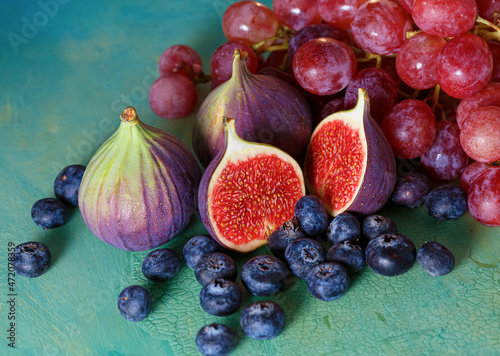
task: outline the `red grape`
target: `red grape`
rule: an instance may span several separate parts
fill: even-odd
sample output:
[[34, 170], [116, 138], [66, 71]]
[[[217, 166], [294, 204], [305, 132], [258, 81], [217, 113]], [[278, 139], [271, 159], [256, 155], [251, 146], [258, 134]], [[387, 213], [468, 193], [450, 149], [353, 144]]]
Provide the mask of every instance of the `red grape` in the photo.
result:
[[352, 50], [343, 42], [330, 38], [319, 38], [312, 40], [301, 46], [294, 56], [293, 65], [293, 70], [295, 77], [300, 85], [309, 92], [319, 95], [329, 95], [337, 93], [347, 86], [356, 72], [356, 59]]
[[441, 121], [436, 123], [436, 135], [431, 147], [427, 152], [420, 156], [422, 165], [429, 175], [441, 180], [452, 180], [458, 177], [468, 164], [469, 158], [461, 146], [460, 141], [460, 131], [457, 124], [453, 122]]
[[223, 32], [230, 41], [240, 41], [251, 45], [258, 43], [275, 36], [279, 26], [279, 20], [275, 13], [265, 5], [256, 1], [238, 1], [227, 8], [223, 16], [222, 23]]
[[[396, 57], [382, 57], [381, 60], [380, 68], [387, 72], [388, 75], [393, 79], [396, 84], [396, 87], [399, 87], [401, 80], [396, 70]], [[371, 59], [373, 60], [357, 62], [357, 67], [359, 73], [362, 69], [371, 68], [375, 68], [377, 64], [377, 59]]]
[[192, 80], [181, 74], [173, 73], [157, 79], [151, 86], [149, 94], [149, 100], [152, 111], [157, 115], [166, 119], [174, 119], [186, 117], [194, 110], [197, 102], [197, 93], [195, 85]]
[[175, 45], [166, 49], [162, 54], [159, 61], [159, 70], [160, 76], [165, 76], [171, 73], [176, 73], [181, 74], [192, 80], [198, 77], [202, 72], [202, 61], [196, 50], [184, 45]]
[[370, 113], [373, 119], [380, 124], [385, 115], [396, 105], [398, 97], [397, 87], [393, 79], [389, 76], [385, 70], [377, 68], [367, 68], [358, 72], [349, 84], [346, 90], [344, 103], [345, 109], [351, 109], [356, 105], [358, 97], [358, 89], [363, 88], [367, 90], [370, 101]]
[[479, 223], [489, 226], [500, 226], [500, 167], [495, 167], [484, 172], [476, 178], [469, 188], [468, 197], [468, 206], [471, 214]]
[[412, 11], [414, 3], [415, 0], [399, 0], [400, 5], [409, 13], [412, 14]]
[[500, 18], [500, 0], [476, 0], [479, 15], [483, 18], [493, 23], [495, 23], [495, 18], [494, 20], [493, 15], [494, 11], [499, 13], [497, 16]]
[[249, 45], [241, 42], [233, 41], [229, 41], [218, 47], [212, 56], [210, 65], [212, 78], [212, 81], [219, 85], [230, 79], [232, 75], [234, 56], [235, 49], [240, 49], [248, 54], [245, 64], [251, 73], [255, 73], [258, 68], [258, 59], [256, 54]]
[[318, 0], [318, 9], [321, 16], [324, 21], [329, 24], [338, 28], [345, 29], [350, 29], [353, 20], [357, 12], [359, 7], [363, 4], [369, 0]]
[[402, 101], [393, 107], [391, 111], [382, 120], [381, 127], [387, 139], [393, 150], [395, 156], [401, 158], [410, 159], [418, 157], [428, 150], [432, 145], [436, 132], [436, 121], [432, 109], [422, 101], [413, 99], [408, 99]]
[[494, 42], [488, 42], [488, 47], [489, 47], [493, 57], [493, 70], [492, 75], [490, 80], [493, 82], [500, 82], [500, 43]]
[[270, 53], [265, 62], [265, 64], [264, 68], [267, 67], [284, 68], [282, 69], [286, 70], [289, 64], [289, 58], [287, 58], [288, 51], [286, 50], [277, 50], [279, 51], [274, 51]]
[[480, 107], [485, 106], [496, 106], [500, 107], [500, 83], [489, 83], [478, 92], [477, 93], [467, 97], [460, 102], [457, 108], [456, 119], [458, 125], [461, 128], [468, 117], [472, 112]]
[[470, 187], [470, 186], [478, 176], [488, 169], [492, 168], [493, 167], [485, 163], [479, 162], [474, 162], [470, 164], [469, 164], [462, 173], [461, 176], [461, 185], [464, 190], [468, 191]]
[[475, 0], [415, 0], [412, 9], [412, 16], [415, 23], [421, 30], [429, 34], [442, 37], [452, 37], [462, 35], [471, 29], [475, 23], [477, 8]]
[[379, 0], [377, 1], [369, 1], [360, 6], [354, 19], [351, 24], [351, 30], [354, 40], [361, 49], [368, 52], [381, 55], [389, 55], [396, 54], [406, 39], [406, 32], [412, 30], [412, 23], [408, 14], [396, 3], [386, 0]]
[[454, 38], [447, 43], [439, 53], [437, 61], [437, 74], [438, 82], [443, 90], [449, 95], [456, 98], [462, 99], [477, 92], [487, 84], [491, 76], [493, 68], [493, 60], [491, 52], [486, 43], [481, 37], [471, 34], [466, 34]]
[[396, 69], [399, 76], [407, 85], [415, 89], [428, 89], [437, 85], [436, 68], [436, 62], [439, 52], [447, 43], [444, 38], [430, 35], [423, 32], [412, 37], [404, 43], [396, 57]]
[[483, 106], [471, 113], [462, 127], [460, 134], [460, 138], [461, 144], [466, 153], [473, 159], [478, 162], [491, 163], [500, 160], [500, 107], [492, 106]]
[[319, 14], [316, 0], [273, 0], [273, 9], [281, 23], [290, 28], [297, 31], [310, 24], [314, 24], [321, 23], [321, 18]]

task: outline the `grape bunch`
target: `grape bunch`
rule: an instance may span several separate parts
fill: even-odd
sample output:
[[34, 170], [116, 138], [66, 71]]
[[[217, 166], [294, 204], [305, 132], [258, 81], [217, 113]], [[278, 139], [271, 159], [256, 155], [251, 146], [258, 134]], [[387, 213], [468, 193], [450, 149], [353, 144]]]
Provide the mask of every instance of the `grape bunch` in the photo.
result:
[[197, 102], [195, 83], [210, 81], [213, 89], [231, 78], [234, 50], [239, 49], [248, 54], [245, 64], [250, 72], [275, 76], [297, 87], [308, 102], [315, 117], [315, 124], [334, 112], [352, 109], [356, 103], [358, 88], [366, 89], [370, 98], [371, 115], [380, 126], [393, 150], [395, 157], [400, 160], [417, 160], [423, 172], [438, 185], [461, 178], [462, 187], [469, 192], [468, 207], [474, 218], [484, 225], [500, 227], [500, 2], [492, 0], [319, 0], [273, 0], [272, 9], [256, 1], [238, 1], [227, 8], [222, 19], [222, 29], [228, 41], [220, 45], [213, 54], [210, 63], [211, 77], [203, 74], [201, 60], [194, 50], [186, 46], [178, 45], [168, 48], [160, 58], [159, 70], [161, 77], [151, 86], [150, 101], [152, 110], [163, 118], [181, 118], [192, 112]]

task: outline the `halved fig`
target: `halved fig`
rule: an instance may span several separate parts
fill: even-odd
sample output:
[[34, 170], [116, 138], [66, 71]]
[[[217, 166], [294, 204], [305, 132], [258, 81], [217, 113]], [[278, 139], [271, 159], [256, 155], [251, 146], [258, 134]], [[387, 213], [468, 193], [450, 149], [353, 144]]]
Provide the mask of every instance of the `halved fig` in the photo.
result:
[[249, 142], [239, 138], [236, 132], [234, 119], [224, 118], [225, 147], [208, 166], [202, 177], [198, 195], [200, 216], [209, 234], [224, 247], [240, 252], [249, 252], [267, 243], [268, 235], [293, 216], [295, 202], [305, 194], [305, 186], [301, 168], [290, 155], [271, 145]]
[[337, 112], [322, 120], [313, 133], [306, 153], [304, 169], [306, 186], [309, 191], [321, 198], [329, 215], [335, 216], [345, 211], [359, 213], [364, 215], [371, 214], [378, 210], [387, 202], [394, 187], [396, 176], [395, 158], [388, 142], [378, 124], [371, 118], [368, 95], [366, 90], [360, 88], [358, 92], [358, 100], [356, 105], [352, 110]]

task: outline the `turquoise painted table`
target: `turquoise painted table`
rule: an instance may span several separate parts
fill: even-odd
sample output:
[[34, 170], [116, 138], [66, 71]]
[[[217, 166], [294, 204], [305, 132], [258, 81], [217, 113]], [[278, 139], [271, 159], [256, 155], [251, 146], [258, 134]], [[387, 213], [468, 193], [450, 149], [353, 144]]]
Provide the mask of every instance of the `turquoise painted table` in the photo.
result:
[[[221, 28], [221, 15], [231, 1], [123, 1], [117, 2], [54, 0], [2, 2], [0, 6], [1, 31], [0, 50], [1, 81], [0, 92], [0, 259], [1, 263], [0, 354], [16, 351], [8, 347], [9, 313], [15, 312], [15, 346], [19, 355], [196, 355], [194, 336], [201, 326], [214, 321], [227, 323], [239, 336], [234, 355], [329, 355], [333, 354], [444, 355], [500, 355], [500, 230], [479, 225], [468, 213], [455, 222], [438, 222], [427, 216], [423, 207], [413, 210], [388, 207], [383, 211], [395, 219], [403, 233], [411, 237], [419, 247], [425, 240], [436, 240], [450, 246], [458, 264], [452, 274], [439, 278], [428, 277], [416, 264], [407, 274], [392, 278], [380, 277], [367, 268], [353, 279], [351, 288], [343, 298], [329, 303], [319, 302], [310, 296], [303, 281], [294, 282], [286, 292], [272, 298], [284, 306], [287, 316], [286, 329], [277, 339], [261, 342], [244, 337], [238, 325], [239, 313], [224, 319], [210, 316], [203, 312], [198, 303], [199, 287], [191, 270], [184, 266], [177, 277], [167, 284], [153, 286], [141, 277], [139, 266], [144, 253], [130, 253], [108, 246], [93, 236], [83, 222], [77, 209], [73, 209], [68, 223], [61, 228], [43, 231], [30, 220], [30, 208], [40, 198], [53, 196], [52, 185], [57, 172], [68, 164], [86, 164], [99, 145], [118, 127], [120, 112], [128, 105], [135, 106], [144, 122], [170, 131], [191, 147], [190, 135], [193, 117], [175, 121], [165, 121], [152, 114], [147, 98], [148, 89], [157, 76], [157, 62], [162, 51], [173, 44], [184, 43], [198, 50], [205, 62], [206, 72], [212, 51], [225, 40]], [[15, 278], [15, 304], [9, 305], [7, 265], [8, 242], [18, 244], [30, 240], [42, 241], [51, 248], [54, 263], [46, 274], [36, 279]], [[126, 322], [116, 309], [117, 296], [123, 287], [137, 283], [147, 286], [153, 292], [154, 308], [150, 318], [140, 323]], [[201, 223], [195, 218], [188, 229], [167, 245], [179, 252], [188, 238], [205, 231]], [[206, 85], [199, 87], [201, 100], [209, 90]], [[259, 299], [246, 294], [244, 303]], [[240, 266], [249, 256], [238, 256]], [[263, 247], [252, 255], [269, 252]]]

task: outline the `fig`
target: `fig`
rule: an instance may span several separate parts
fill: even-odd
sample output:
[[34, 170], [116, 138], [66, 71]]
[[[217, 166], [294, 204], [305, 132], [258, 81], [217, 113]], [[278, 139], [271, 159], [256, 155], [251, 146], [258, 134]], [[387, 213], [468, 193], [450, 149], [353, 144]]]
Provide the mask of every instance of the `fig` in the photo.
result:
[[183, 143], [171, 134], [142, 123], [133, 107], [128, 107], [121, 113], [121, 123], [117, 131], [100, 147], [92, 158], [84, 173], [79, 191], [78, 202], [83, 219], [93, 234], [106, 243], [124, 250], [135, 251], [149, 250], [165, 243], [186, 228], [197, 207], [197, 192], [201, 176], [201, 171], [195, 157]]
[[200, 217], [210, 235], [224, 247], [241, 253], [249, 252], [267, 243], [268, 236], [286, 221], [292, 218], [296, 201], [305, 194], [305, 186], [301, 168], [293, 158], [282, 150], [267, 144], [253, 143], [242, 139], [237, 135], [235, 120], [223, 118], [223, 123], [225, 147], [212, 161], [204, 172], [200, 184], [198, 197]]
[[224, 140], [223, 117], [230, 117], [237, 118], [236, 129], [238, 136], [247, 141], [265, 143], [278, 147], [297, 159], [304, 153], [312, 131], [312, 116], [309, 106], [300, 92], [294, 87], [280, 78], [266, 75], [251, 74], [245, 64], [246, 52], [235, 49], [232, 78], [216, 88], [206, 97], [195, 118], [192, 138], [194, 151], [201, 163], [206, 167], [210, 162], [224, 147]]
[[329, 215], [335, 216], [345, 211], [366, 215], [374, 213], [382, 207], [388, 200], [394, 187], [396, 179], [396, 168], [394, 155], [388, 142], [379, 126], [370, 116], [370, 108], [368, 95], [365, 89], [359, 88], [358, 93], [358, 100], [356, 106], [351, 110], [334, 113], [323, 120], [316, 128], [313, 133], [306, 152], [304, 168], [305, 181], [308, 191], [321, 198]]

